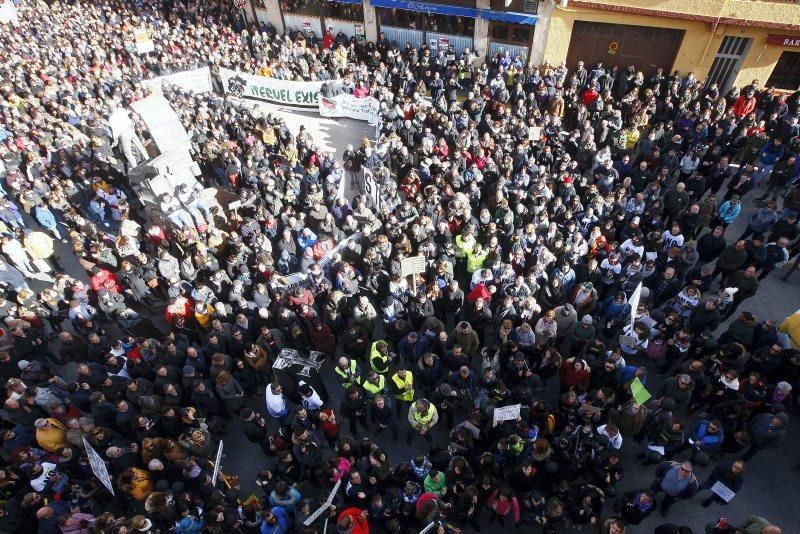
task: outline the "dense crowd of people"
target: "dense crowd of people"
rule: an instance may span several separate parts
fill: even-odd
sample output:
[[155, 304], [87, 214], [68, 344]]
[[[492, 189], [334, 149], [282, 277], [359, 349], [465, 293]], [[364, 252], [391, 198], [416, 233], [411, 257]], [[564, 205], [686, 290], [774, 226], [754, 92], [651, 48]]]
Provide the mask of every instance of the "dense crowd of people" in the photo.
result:
[[[725, 505], [743, 486], [749, 459], [782, 439], [800, 386], [800, 355], [773, 318], [756, 317], [746, 307], [762, 281], [799, 255], [800, 91], [787, 96], [754, 82], [726, 93], [687, 74], [579, 64], [533, 68], [507, 53], [481, 59], [469, 49], [458, 55], [386, 41], [360, 43], [337, 34], [322, 38], [247, 24], [231, 2], [103, 2], [19, 2], [20, 22], [0, 33], [0, 235], [0, 307], [5, 325], [0, 371], [6, 389], [0, 433], [0, 531], [53, 533], [200, 532], [319, 533], [418, 532], [433, 522], [437, 533], [479, 531], [491, 524], [536, 527], [547, 533], [587, 527], [606, 534], [632, 532], [655, 511], [666, 517], [675, 502], [692, 499], [702, 507]], [[208, 65], [216, 78], [220, 67], [290, 80], [336, 80], [341, 90], [381, 101], [380, 134], [336, 156], [321, 149], [306, 129], [294, 133], [281, 121], [217, 94], [164, 90], [191, 139], [203, 186], [228, 189], [243, 199], [235, 214], [205, 203], [191, 187], [160, 198], [164, 222], [146, 220], [127, 173], [147, 156], [139, 140], [150, 136], [140, 121], [133, 136], [115, 136], [108, 121], [114, 111], [146, 96], [141, 80]], [[335, 391], [309, 382], [285, 383], [271, 366], [285, 350], [322, 354]], [[251, 472], [214, 474], [219, 439], [232, 431], [261, 446], [266, 457]], [[708, 526], [712, 532], [780, 533], [767, 519], [754, 515], [733, 526], [722, 520]], [[626, 471], [653, 472], [653, 484], [623, 493], [615, 490]], [[53, 241], [67, 242], [85, 273], [63, 273]], [[114, 489], [113, 497], [89, 463], [87, 444], [103, 459]], [[151, 54], [137, 54], [132, 31], [144, 26], [156, 44]], [[750, 201], [757, 204], [741, 236], [727, 230]], [[390, 435], [410, 452], [399, 458], [377, 443]], [[240, 483], [255, 474], [263, 495], [244, 495]], [[637, 443], [639, 458], [622, 462], [622, 439]], [[700, 531], [663, 520], [658, 534]], [[423, 271], [407, 275], [405, 259], [423, 256]], [[364, 176], [372, 175], [380, 194], [366, 195]], [[312, 517], [335, 486], [330, 507]]]

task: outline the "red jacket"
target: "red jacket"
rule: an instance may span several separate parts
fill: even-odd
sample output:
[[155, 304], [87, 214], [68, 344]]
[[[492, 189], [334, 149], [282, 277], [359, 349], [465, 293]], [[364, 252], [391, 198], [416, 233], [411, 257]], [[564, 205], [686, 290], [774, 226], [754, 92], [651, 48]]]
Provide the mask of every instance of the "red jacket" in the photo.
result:
[[754, 96], [747, 100], [746, 96], [742, 95], [737, 99], [732, 108], [733, 112], [736, 116], [740, 118], [745, 116], [754, 111], [756, 104], [756, 99]]
[[119, 293], [122, 291], [115, 274], [102, 268], [98, 273], [94, 274], [91, 279], [91, 286], [94, 291], [98, 292], [102, 289], [112, 292]]
[[348, 516], [352, 518], [353, 522], [353, 526], [349, 534], [369, 534], [369, 524], [367, 519], [361, 516], [363, 510], [355, 507], [344, 509], [337, 517], [337, 522], [341, 520], [343, 517]]
[[588, 391], [590, 382], [590, 372], [584, 362], [583, 367], [580, 371], [574, 370], [574, 364], [576, 360], [570, 358], [563, 362], [560, 372], [560, 378], [564, 389], [572, 386], [579, 385], [583, 387], [584, 391]]

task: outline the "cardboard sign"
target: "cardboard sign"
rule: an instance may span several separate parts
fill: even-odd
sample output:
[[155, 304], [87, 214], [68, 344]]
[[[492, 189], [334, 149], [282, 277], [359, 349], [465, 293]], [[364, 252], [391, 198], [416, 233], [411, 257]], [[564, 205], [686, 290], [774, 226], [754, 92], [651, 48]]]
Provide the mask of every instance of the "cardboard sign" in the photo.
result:
[[84, 447], [87, 454], [88, 460], [93, 473], [97, 478], [112, 495], [115, 495], [111, 478], [108, 472], [105, 462], [101, 456], [95, 451], [87, 440], [83, 438]]
[[495, 408], [494, 410], [493, 421], [498, 422], [517, 419], [520, 415], [521, 404], [517, 404], [515, 405]]
[[639, 378], [640, 377], [636, 377], [631, 384], [631, 392], [637, 404], [641, 406], [645, 404], [651, 397], [651, 394], [647, 390]]

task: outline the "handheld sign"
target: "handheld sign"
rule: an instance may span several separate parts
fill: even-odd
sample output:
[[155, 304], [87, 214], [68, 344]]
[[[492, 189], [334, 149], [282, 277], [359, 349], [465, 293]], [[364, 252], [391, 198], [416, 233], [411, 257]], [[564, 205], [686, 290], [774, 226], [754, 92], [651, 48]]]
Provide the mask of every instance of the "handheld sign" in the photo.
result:
[[516, 404], [509, 406], [495, 408], [494, 411], [493, 420], [496, 422], [500, 422], [508, 420], [514, 420], [520, 416], [521, 404]]

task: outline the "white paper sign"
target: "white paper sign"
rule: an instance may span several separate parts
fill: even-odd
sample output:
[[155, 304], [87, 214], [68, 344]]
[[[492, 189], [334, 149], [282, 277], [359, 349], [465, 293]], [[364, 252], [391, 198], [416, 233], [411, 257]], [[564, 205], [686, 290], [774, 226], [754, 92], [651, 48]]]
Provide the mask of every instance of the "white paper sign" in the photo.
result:
[[723, 499], [726, 503], [731, 501], [734, 498], [735, 494], [733, 491], [721, 482], [718, 481], [712, 486], [711, 491]]
[[510, 420], [516, 420], [520, 415], [521, 404], [517, 404], [515, 405], [495, 408], [493, 418], [494, 422], [500, 422]]
[[95, 451], [87, 440], [83, 438], [84, 447], [87, 454], [88, 460], [93, 473], [112, 495], [115, 495], [111, 478], [108, 472], [105, 462], [101, 456]]
[[420, 255], [421, 256], [417, 256], [401, 259], [401, 276], [406, 276], [412, 274], [424, 273], [426, 269], [426, 262], [425, 257]]
[[648, 449], [656, 452], [663, 456], [665, 455], [665, 447], [662, 446], [648, 445]]
[[139, 28], [134, 30], [134, 39], [136, 51], [140, 54], [146, 54], [155, 51], [155, 44], [148, 32], [145, 28]]

